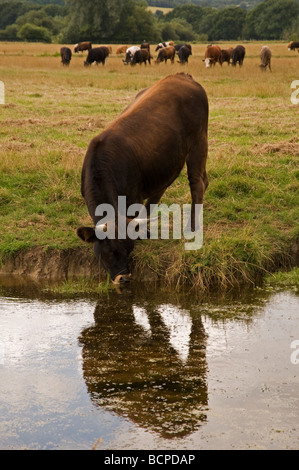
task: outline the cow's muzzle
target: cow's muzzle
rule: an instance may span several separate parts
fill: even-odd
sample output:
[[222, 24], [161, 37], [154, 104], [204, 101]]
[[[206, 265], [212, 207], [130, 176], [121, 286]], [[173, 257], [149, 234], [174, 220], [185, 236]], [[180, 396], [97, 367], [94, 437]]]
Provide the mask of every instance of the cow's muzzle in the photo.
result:
[[131, 274], [130, 273], [128, 274], [120, 274], [118, 275], [112, 280], [113, 284], [122, 284], [128, 282], [130, 282], [131, 278]]

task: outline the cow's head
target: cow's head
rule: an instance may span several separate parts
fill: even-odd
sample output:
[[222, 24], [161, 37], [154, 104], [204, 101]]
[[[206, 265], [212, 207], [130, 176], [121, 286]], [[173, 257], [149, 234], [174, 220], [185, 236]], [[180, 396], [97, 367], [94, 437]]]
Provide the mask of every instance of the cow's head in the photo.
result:
[[[118, 284], [130, 281], [131, 275], [128, 265], [129, 256], [134, 247], [134, 239], [127, 236], [126, 238], [120, 238], [101, 237], [101, 233], [105, 233], [107, 230], [107, 224], [101, 225], [97, 224], [96, 229], [89, 227], [81, 227], [77, 229], [77, 235], [84, 241], [88, 243], [93, 243], [94, 252], [97, 259], [100, 259], [102, 266], [110, 275], [113, 283]], [[135, 226], [147, 228], [148, 219], [134, 219]], [[117, 235], [118, 230], [117, 226], [113, 227], [113, 231]], [[127, 222], [133, 222], [129, 218]]]
[[214, 59], [212, 58], [206, 58], [202, 60], [204, 61], [202, 62], [205, 62], [206, 68], [208, 68], [214, 63]]

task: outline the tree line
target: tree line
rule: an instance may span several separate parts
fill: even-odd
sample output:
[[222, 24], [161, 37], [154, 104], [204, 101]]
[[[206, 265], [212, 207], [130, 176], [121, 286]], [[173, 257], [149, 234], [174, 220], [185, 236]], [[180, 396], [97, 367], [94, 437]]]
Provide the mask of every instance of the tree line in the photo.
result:
[[0, 6], [0, 40], [16, 40], [73, 43], [84, 40], [90, 40], [96, 43], [138, 43], [144, 40], [154, 43], [167, 40], [195, 42], [199, 41], [246, 40], [299, 40], [299, 0], [265, 0], [249, 10], [240, 6], [227, 6], [223, 8], [216, 8], [209, 6], [202, 6], [191, 3], [179, 5], [166, 14], [158, 9], [155, 14], [148, 10], [148, 3], [144, 0], [58, 0], [51, 5], [40, 0], [36, 3], [20, 1], [1, 1]]

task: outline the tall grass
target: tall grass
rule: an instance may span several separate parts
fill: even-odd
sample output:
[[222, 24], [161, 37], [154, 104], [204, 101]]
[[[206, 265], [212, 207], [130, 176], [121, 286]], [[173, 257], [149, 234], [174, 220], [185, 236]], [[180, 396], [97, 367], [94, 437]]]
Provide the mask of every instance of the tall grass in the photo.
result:
[[[259, 53], [262, 43], [246, 43], [246, 58], [242, 68], [225, 65], [206, 69], [202, 60], [206, 45], [195, 45], [188, 65], [173, 64], [129, 67], [124, 66], [113, 45], [114, 52], [105, 65], [83, 68], [84, 55], [73, 55], [70, 67], [62, 67], [58, 54], [60, 46], [53, 44], [0, 43], [0, 79], [6, 84], [6, 105], [0, 105], [0, 224], [1, 233], [0, 256], [1, 260], [27, 247], [42, 246], [62, 249], [81, 246], [74, 231], [79, 224], [91, 222], [80, 193], [80, 174], [85, 152], [91, 138], [102, 131], [134, 97], [137, 92], [169, 74], [183, 71], [189, 73], [205, 87], [210, 104], [208, 172], [210, 184], [206, 194], [204, 210], [204, 247], [197, 252], [185, 252], [183, 241], [150, 240], [138, 242], [133, 253], [133, 264], [136, 272], [150, 270], [169, 283], [191, 283], [200, 286], [214, 285], [227, 286], [242, 282], [255, 282], [279, 266], [288, 267], [293, 263], [298, 243], [298, 171], [297, 166], [299, 151], [296, 123], [299, 107], [291, 103], [291, 82], [298, 78], [299, 55], [288, 51], [285, 44], [271, 44], [273, 73], [262, 73], [259, 67]], [[185, 170], [167, 191], [162, 202], [190, 203], [190, 194]]]

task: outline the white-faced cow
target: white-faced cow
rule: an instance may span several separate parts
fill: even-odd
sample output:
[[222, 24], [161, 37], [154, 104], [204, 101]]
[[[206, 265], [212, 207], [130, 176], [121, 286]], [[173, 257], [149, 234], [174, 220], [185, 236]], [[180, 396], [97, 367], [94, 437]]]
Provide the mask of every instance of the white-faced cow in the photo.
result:
[[[206, 170], [207, 153], [208, 101], [205, 91], [190, 75], [180, 73], [168, 76], [146, 89], [138, 93], [134, 101], [99, 135], [91, 140], [82, 168], [81, 190], [94, 225], [93, 227], [80, 227], [76, 232], [83, 241], [93, 243], [96, 256], [100, 257], [102, 265], [110, 274], [114, 283], [124, 282], [130, 279], [129, 256], [134, 247], [134, 240], [126, 233], [125, 237], [118, 237], [119, 220], [126, 225], [133, 223], [131, 218], [127, 219], [127, 208], [134, 204], [142, 204], [146, 201], [145, 208], [149, 216], [152, 205], [157, 204], [165, 191], [178, 176], [186, 162], [192, 200], [191, 213], [191, 229], [196, 230], [196, 221], [195, 212], [197, 204], [202, 204], [208, 181]], [[103, 213], [97, 212], [103, 203], [114, 208], [116, 217], [112, 220], [107, 219], [104, 224]], [[119, 214], [119, 196], [125, 197], [126, 209], [125, 214]], [[105, 234], [111, 226], [115, 237], [102, 237], [99, 233]], [[140, 123], [146, 123], [146, 132], [135, 131], [140, 127]]]
[[101, 62], [104, 66], [106, 58], [109, 56], [109, 51], [108, 47], [104, 46], [99, 46], [101, 47], [96, 47], [91, 49], [89, 52], [85, 62], [84, 61], [84, 66], [88, 66], [92, 64], [95, 61], [97, 65]]
[[82, 52], [86, 50], [90, 51], [92, 48], [92, 46], [91, 41], [87, 41], [85, 42], [81, 42], [75, 45], [74, 47], [74, 51], [75, 53], [80, 51]]
[[260, 55], [261, 61], [260, 68], [265, 71], [267, 68], [268, 67], [271, 72], [271, 60], [272, 54], [270, 48], [267, 46], [263, 46], [261, 50]]
[[291, 41], [288, 45], [288, 49], [289, 51], [298, 49], [298, 54], [299, 52], [299, 41], [295, 42], [297, 41]]
[[206, 68], [208, 68], [215, 65], [218, 62], [221, 66], [222, 64], [222, 58], [221, 49], [219, 46], [215, 45], [209, 45], [206, 50], [205, 53], [205, 57], [206, 58], [202, 59], [206, 66]]
[[241, 45], [237, 45], [233, 50], [232, 55], [232, 65], [235, 66], [238, 62], [240, 67], [243, 65], [245, 54], [245, 47]]
[[72, 57], [72, 53], [70, 48], [66, 47], [61, 47], [60, 52], [61, 57], [61, 61], [63, 65], [68, 66], [70, 63]]

